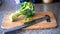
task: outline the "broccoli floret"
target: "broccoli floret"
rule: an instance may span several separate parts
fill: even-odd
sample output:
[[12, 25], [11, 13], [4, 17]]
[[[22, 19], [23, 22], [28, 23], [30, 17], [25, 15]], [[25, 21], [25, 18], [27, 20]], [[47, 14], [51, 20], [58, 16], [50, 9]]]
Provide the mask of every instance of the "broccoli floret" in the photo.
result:
[[35, 12], [33, 4], [30, 2], [24, 2], [20, 4], [20, 9], [14, 13], [9, 16], [10, 21], [14, 21], [17, 17], [21, 15], [25, 15], [25, 20], [31, 20], [33, 18], [31, 18], [34, 14]]

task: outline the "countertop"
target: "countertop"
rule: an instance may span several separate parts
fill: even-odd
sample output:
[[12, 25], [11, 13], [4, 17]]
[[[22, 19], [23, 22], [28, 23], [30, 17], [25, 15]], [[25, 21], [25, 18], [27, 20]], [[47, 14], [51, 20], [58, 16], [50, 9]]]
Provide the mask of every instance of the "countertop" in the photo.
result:
[[[34, 4], [35, 8], [35, 11], [46, 11], [44, 12], [48, 11], [52, 11], [55, 15], [58, 25], [58, 27], [56, 28], [50, 29], [38, 30], [18, 30], [6, 33], [4, 34], [60, 34], [60, 14], [59, 16], [60, 12], [60, 3], [56, 3], [46, 4], [41, 3], [39, 4]], [[2, 29], [1, 30], [1, 25], [4, 17], [7, 12], [15, 12], [17, 9], [18, 11], [19, 5], [15, 5], [7, 4], [2, 4], [2, 6], [0, 6], [0, 34], [3, 34], [4, 33]]]

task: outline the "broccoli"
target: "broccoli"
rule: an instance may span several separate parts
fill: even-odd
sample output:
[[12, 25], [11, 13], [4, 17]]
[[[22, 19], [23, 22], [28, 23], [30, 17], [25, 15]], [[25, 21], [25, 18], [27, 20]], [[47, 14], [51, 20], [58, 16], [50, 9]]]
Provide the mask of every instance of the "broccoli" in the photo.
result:
[[9, 16], [10, 21], [14, 21], [18, 16], [23, 15], [25, 16], [25, 20], [31, 20], [33, 18], [31, 18], [35, 13], [34, 7], [32, 3], [30, 2], [22, 2], [24, 3], [20, 3], [20, 9], [14, 13]]

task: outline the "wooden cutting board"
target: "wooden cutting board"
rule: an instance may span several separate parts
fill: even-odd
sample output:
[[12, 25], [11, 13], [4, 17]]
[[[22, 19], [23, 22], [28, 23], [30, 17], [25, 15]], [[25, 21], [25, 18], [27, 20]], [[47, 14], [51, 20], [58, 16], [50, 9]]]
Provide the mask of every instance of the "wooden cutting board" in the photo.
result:
[[[57, 23], [54, 15], [53, 12], [36, 12], [34, 16], [32, 18], [33, 20], [39, 18], [46, 16], [44, 15], [49, 15], [50, 17], [51, 22], [47, 22], [46, 20], [43, 21], [33, 25], [22, 29], [44, 29], [49, 28], [53, 28], [57, 27]], [[20, 26], [25, 22], [26, 22], [22, 17], [21, 19], [22, 16], [19, 17], [15, 22], [11, 22], [9, 19], [9, 14], [10, 16], [11, 12], [8, 12], [5, 16], [2, 22], [1, 28], [4, 29], [6, 29], [11, 28], [16, 26]]]

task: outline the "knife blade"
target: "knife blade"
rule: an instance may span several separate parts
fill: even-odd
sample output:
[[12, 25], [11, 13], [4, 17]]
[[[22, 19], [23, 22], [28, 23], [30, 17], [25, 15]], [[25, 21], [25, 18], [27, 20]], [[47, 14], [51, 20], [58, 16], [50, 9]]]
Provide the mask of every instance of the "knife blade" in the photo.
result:
[[23, 25], [14, 27], [13, 28], [5, 29], [4, 32], [7, 32], [16, 30], [28, 27], [39, 22], [40, 22], [49, 18], [50, 17], [47, 16], [40, 18], [27, 22], [26, 21]]

